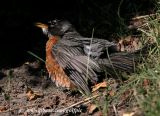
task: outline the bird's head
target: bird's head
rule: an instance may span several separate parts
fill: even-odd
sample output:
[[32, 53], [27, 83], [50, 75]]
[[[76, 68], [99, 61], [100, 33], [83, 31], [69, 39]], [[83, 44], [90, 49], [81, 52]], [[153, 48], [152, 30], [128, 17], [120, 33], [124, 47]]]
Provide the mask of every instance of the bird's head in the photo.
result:
[[49, 28], [49, 32], [50, 30], [51, 35], [63, 36], [66, 32], [70, 31], [70, 30], [72, 27], [71, 23], [68, 23], [70, 22], [63, 20], [65, 21], [58, 20], [54, 20], [49, 22], [50, 23]]
[[41, 28], [44, 34], [48, 35], [49, 36], [63, 36], [64, 34], [72, 29], [72, 27], [71, 23], [70, 23], [67, 21], [53, 20], [54, 21], [49, 21], [49, 24], [48, 25], [40, 23], [36, 23], [36, 26]]

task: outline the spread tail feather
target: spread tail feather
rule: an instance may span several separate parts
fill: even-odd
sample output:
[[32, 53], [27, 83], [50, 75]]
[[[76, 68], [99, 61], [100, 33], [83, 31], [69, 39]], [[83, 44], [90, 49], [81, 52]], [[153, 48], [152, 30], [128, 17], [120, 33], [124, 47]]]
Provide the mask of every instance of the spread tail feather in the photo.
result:
[[149, 45], [145, 45], [142, 49], [138, 50], [133, 53], [125, 53], [123, 52], [111, 54], [108, 58], [109, 59], [99, 59], [98, 63], [101, 65], [103, 65], [105, 67], [106, 71], [113, 74], [116, 71], [122, 71], [131, 73], [135, 71], [135, 65], [139, 62], [141, 62], [144, 58], [148, 56], [149, 52], [149, 49], [153, 49], [154, 46], [155, 48], [155, 44], [151, 44]]

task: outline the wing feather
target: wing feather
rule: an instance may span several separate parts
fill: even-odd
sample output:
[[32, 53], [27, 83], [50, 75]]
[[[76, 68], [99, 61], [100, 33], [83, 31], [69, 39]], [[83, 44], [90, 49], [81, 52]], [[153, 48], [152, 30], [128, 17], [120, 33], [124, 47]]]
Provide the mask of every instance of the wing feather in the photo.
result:
[[[100, 69], [99, 64], [94, 61], [91, 59], [88, 60], [88, 58], [85, 54], [82, 47], [77, 44], [74, 45], [76, 46], [69, 46], [65, 44], [62, 44], [62, 43], [60, 40], [54, 47], [53, 45], [52, 52], [53, 56], [57, 59], [56, 60], [59, 64], [64, 70], [65, 72], [75, 85], [82, 91], [86, 93], [90, 92], [89, 91], [88, 84], [88, 80], [94, 81], [94, 82], [98, 80], [97, 75], [95, 71], [99, 71]], [[64, 41], [63, 39], [63, 43], [66, 43]], [[88, 70], [88, 75], [87, 72], [87, 68]]]

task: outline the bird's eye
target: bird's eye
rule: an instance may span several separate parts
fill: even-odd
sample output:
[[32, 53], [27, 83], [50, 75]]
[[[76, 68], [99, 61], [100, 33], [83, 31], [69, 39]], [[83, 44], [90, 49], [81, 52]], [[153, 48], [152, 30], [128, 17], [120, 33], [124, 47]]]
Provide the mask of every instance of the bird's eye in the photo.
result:
[[60, 21], [56, 19], [48, 22], [52, 28], [53, 27], [56, 25], [58, 25], [56, 24]]

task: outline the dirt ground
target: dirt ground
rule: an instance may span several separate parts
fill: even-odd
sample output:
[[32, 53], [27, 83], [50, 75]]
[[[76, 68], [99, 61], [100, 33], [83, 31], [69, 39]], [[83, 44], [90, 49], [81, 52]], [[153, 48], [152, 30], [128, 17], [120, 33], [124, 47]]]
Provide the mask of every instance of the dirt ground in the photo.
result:
[[24, 63], [22, 66], [10, 69], [1, 69], [0, 74], [0, 115], [3, 116], [15, 116], [19, 115], [32, 116], [48, 116], [73, 115], [81, 115], [79, 116], [85, 115], [83, 116], [88, 115], [87, 111], [85, 106], [82, 105], [80, 106], [65, 110], [65, 111], [61, 110], [69, 106], [82, 100], [83, 98], [81, 94], [77, 92], [72, 92], [65, 90], [61, 88], [57, 88], [51, 80], [47, 77], [47, 73], [45, 71], [45, 67], [40, 65], [40, 63], [35, 61], [36, 62], [30, 63]]

